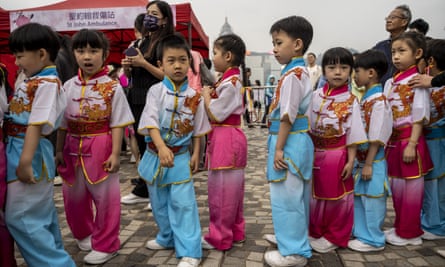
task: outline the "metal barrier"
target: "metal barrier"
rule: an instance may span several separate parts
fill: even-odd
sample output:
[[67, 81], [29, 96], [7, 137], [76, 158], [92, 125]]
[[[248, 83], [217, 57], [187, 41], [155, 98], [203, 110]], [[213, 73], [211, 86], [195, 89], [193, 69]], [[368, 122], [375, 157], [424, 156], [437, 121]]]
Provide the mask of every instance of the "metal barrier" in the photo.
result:
[[[265, 90], [272, 87], [275, 91], [276, 86], [245, 86], [246, 94], [245, 92], [246, 98], [245, 96], [246, 102], [246, 113], [244, 117], [245, 121], [250, 128], [256, 126], [267, 127], [267, 118], [265, 115], [267, 116], [265, 100]], [[249, 119], [245, 118], [249, 115]]]

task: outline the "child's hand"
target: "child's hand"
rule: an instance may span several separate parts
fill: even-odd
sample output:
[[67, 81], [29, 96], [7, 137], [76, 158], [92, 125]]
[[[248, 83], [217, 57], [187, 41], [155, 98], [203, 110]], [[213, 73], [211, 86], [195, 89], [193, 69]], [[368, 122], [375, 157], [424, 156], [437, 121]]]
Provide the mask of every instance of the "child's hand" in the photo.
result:
[[64, 159], [63, 156], [63, 152], [57, 152], [55, 157], [55, 161], [56, 167], [59, 166], [59, 165], [64, 167], [65, 165]]
[[403, 152], [403, 162], [408, 164], [411, 163], [415, 160], [416, 156], [416, 145], [410, 142], [406, 147]]
[[19, 181], [26, 184], [36, 184], [37, 182], [34, 177], [32, 168], [32, 164], [24, 164], [21, 162], [19, 162], [19, 164], [16, 170], [16, 175]]
[[192, 170], [192, 173], [196, 173], [199, 169], [199, 153], [193, 153], [190, 160], [190, 166]]
[[209, 86], [203, 86], [202, 91], [203, 95], [208, 95], [210, 96], [214, 89]]
[[283, 170], [288, 168], [287, 163], [284, 159], [284, 154], [283, 150], [276, 150], [274, 158], [274, 169], [279, 170]]
[[118, 172], [120, 167], [120, 163], [119, 156], [114, 155], [112, 154], [103, 164], [103, 166], [104, 170], [110, 173], [114, 173]]
[[158, 156], [160, 160], [160, 163], [162, 167], [166, 167], [170, 168], [174, 166], [174, 155], [172, 151], [166, 146], [162, 146], [158, 151]]
[[353, 168], [353, 162], [347, 162], [344, 167], [341, 173], [341, 176], [343, 180], [345, 180], [351, 176]]
[[371, 180], [372, 176], [373, 169], [372, 166], [373, 165], [365, 164], [362, 170], [362, 174], [361, 176], [363, 180]]

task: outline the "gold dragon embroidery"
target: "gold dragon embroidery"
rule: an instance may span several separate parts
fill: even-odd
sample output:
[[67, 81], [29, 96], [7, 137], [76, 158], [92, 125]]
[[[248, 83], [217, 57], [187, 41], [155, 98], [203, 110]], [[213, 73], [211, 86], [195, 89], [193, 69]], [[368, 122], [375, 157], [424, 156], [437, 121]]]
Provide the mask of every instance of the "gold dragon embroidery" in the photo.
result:
[[442, 89], [436, 90], [431, 92], [431, 99], [435, 108], [436, 114], [435, 112], [434, 117], [432, 112], [430, 119], [430, 123], [433, 123], [444, 117], [445, 113], [445, 87], [440, 88]]
[[98, 93], [101, 97], [105, 105], [105, 109], [102, 108], [104, 104], [98, 103], [91, 105], [87, 103], [82, 110], [86, 120], [91, 121], [95, 121], [102, 120], [107, 118], [111, 115], [112, 109], [112, 99], [114, 95], [115, 91], [115, 87], [117, 83], [116, 81], [112, 81], [104, 83], [97, 83], [92, 86], [91, 90]]
[[369, 132], [370, 121], [372, 112], [372, 108], [376, 102], [381, 101], [385, 101], [386, 97], [383, 95], [380, 96], [375, 98], [369, 101], [365, 101], [363, 105], [364, 114], [365, 126], [366, 132]]
[[[411, 113], [411, 104], [413, 101], [414, 97], [414, 93], [411, 87], [407, 86], [409, 85], [401, 84], [403, 85], [397, 85], [393, 92], [398, 94], [400, 98], [402, 110], [399, 110], [399, 109], [398, 105], [393, 105], [391, 106], [393, 115], [393, 120], [400, 118], [409, 116]], [[392, 98], [391, 97], [390, 101], [396, 99]]]
[[58, 92], [59, 92], [60, 88], [60, 80], [56, 79], [46, 78], [38, 78], [36, 79], [32, 79], [27, 82], [25, 90], [21, 89], [18, 90], [25, 93], [26, 97], [14, 97], [11, 101], [9, 105], [9, 111], [13, 113], [19, 114], [23, 112], [31, 112], [32, 107], [37, 89], [38, 89], [40, 84], [44, 82], [52, 83], [56, 83]]

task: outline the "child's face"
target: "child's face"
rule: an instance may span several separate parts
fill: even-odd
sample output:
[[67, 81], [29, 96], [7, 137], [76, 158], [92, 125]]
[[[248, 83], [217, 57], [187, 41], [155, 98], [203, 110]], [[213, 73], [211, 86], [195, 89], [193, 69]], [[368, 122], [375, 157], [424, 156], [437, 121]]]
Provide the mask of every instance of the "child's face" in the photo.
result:
[[407, 70], [407, 69], [416, 64], [417, 60], [418, 59], [419, 59], [422, 54], [420, 49], [420, 54], [419, 56], [419, 51], [413, 51], [404, 40], [397, 40], [392, 43], [392, 60], [394, 65], [398, 70], [403, 71]]
[[326, 79], [329, 84], [330, 88], [334, 88], [342, 86], [347, 83], [348, 80], [350, 76], [351, 71], [351, 67], [349, 66], [350, 65], [337, 63], [338, 64], [329, 64], [324, 67], [324, 71]]
[[16, 57], [15, 63], [23, 72], [26, 76], [27, 77], [31, 77], [43, 69], [45, 66], [42, 53], [47, 53], [41, 49], [42, 50], [31, 51], [27, 51], [19, 52], [15, 53], [15, 59]]
[[287, 64], [291, 61], [293, 57], [299, 56], [297, 52], [299, 51], [298, 46], [297, 39], [291, 38], [286, 32], [282, 31], [274, 32], [272, 34], [273, 52], [276, 59], [280, 64]]
[[184, 49], [176, 48], [165, 48], [164, 52], [160, 66], [166, 76], [168, 77], [178, 86], [183, 83], [187, 75], [188, 71], [190, 67], [190, 59], [187, 53]]
[[227, 52], [225, 52], [221, 49], [220, 48], [215, 46], [213, 49], [213, 65], [216, 72], [219, 72], [224, 73], [230, 66], [229, 61], [227, 56]]
[[91, 77], [102, 69], [105, 57], [103, 49], [99, 48], [93, 48], [88, 44], [86, 47], [74, 49], [74, 53], [77, 63], [81, 69], [84, 77], [86, 79]]
[[361, 67], [357, 67], [359, 68], [355, 68], [354, 80], [357, 86], [359, 87], [363, 86], [367, 86], [370, 82], [370, 78], [369, 71]]

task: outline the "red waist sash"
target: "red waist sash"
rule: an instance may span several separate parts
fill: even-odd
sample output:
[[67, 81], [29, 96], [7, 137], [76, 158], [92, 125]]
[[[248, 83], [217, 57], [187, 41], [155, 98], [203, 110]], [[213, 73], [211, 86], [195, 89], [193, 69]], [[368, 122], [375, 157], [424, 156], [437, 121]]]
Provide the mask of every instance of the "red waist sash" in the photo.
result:
[[[147, 148], [151, 150], [157, 154], [158, 152], [158, 150], [156, 146], [153, 142], [148, 142], [147, 144]], [[179, 152], [183, 147], [184, 146], [167, 146], [172, 152], [173, 153], [175, 154]]]
[[235, 126], [241, 126], [241, 116], [236, 114], [232, 114], [223, 121], [221, 122], [211, 122], [212, 126], [222, 126], [226, 125]]
[[109, 121], [100, 121], [88, 122], [82, 121], [68, 120], [68, 132], [75, 135], [83, 135], [98, 134], [102, 134], [110, 132]]
[[19, 136], [20, 134], [24, 135], [25, 134], [27, 129], [27, 125], [23, 125], [14, 123], [11, 121], [5, 120], [3, 126], [4, 131], [7, 136]]
[[346, 135], [344, 135], [337, 137], [325, 137], [317, 136], [312, 134], [310, 135], [311, 137], [315, 148], [322, 149], [331, 149], [340, 148], [344, 146], [346, 146]]

